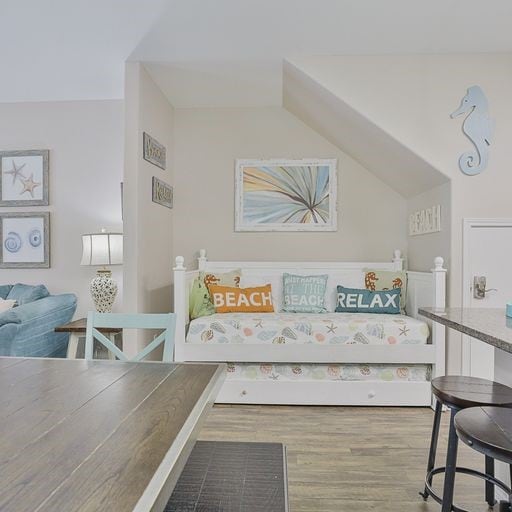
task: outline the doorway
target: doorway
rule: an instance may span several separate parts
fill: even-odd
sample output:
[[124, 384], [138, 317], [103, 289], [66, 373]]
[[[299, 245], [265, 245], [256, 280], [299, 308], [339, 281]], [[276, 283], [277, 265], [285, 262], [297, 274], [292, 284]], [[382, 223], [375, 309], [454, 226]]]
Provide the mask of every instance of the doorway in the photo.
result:
[[[512, 219], [463, 219], [463, 273], [462, 277], [463, 289], [462, 306], [469, 308], [502, 308], [505, 316], [505, 304], [512, 299], [512, 278], [511, 265], [512, 243]], [[495, 376], [494, 353], [493, 347], [467, 336], [463, 336], [462, 351], [462, 374], [494, 380]]]

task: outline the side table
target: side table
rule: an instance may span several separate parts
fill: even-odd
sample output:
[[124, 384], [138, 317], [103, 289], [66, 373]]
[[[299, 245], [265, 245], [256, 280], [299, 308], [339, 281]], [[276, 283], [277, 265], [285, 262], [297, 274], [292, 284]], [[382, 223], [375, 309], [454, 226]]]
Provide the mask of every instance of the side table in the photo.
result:
[[[67, 359], [78, 359], [80, 354], [83, 359], [85, 352], [85, 339], [87, 319], [86, 318], [82, 318], [64, 325], [56, 327], [53, 331], [58, 332], [65, 332], [70, 334], [67, 352]], [[102, 359], [115, 359], [115, 356], [102, 345], [98, 343], [94, 351], [95, 358]], [[123, 333], [121, 328], [100, 328], [99, 331], [110, 339], [116, 345], [116, 336]], [[83, 343], [79, 343], [81, 338], [83, 339]]]

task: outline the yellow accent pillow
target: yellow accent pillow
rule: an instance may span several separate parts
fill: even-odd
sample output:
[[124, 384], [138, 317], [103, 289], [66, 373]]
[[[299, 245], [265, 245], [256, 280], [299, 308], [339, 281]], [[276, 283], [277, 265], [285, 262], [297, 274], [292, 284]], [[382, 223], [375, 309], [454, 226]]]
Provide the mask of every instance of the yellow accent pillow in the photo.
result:
[[211, 298], [217, 313], [240, 312], [274, 312], [272, 301], [272, 293], [271, 284], [265, 286], [249, 288], [239, 288], [223, 286], [211, 285], [209, 287]]

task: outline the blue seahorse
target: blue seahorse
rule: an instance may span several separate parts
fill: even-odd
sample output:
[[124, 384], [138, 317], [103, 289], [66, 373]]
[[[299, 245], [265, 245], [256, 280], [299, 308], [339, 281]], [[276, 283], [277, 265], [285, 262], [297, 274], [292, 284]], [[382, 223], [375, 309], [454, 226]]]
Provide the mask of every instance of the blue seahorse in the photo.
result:
[[478, 86], [472, 86], [467, 91], [467, 93], [462, 100], [459, 108], [451, 114], [451, 118], [470, 112], [463, 123], [463, 132], [474, 145], [476, 150], [463, 153], [459, 159], [459, 166], [462, 172], [468, 175], [476, 175], [482, 172], [486, 168], [489, 157], [489, 147], [491, 140], [493, 128], [493, 124], [488, 115], [488, 101], [482, 89]]

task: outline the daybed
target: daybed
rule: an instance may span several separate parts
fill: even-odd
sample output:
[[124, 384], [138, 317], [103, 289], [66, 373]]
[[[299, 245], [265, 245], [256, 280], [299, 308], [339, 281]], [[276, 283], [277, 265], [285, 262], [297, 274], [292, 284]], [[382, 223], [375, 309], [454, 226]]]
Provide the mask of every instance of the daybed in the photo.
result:
[[[445, 351], [444, 328], [436, 324], [429, 324], [417, 315], [418, 306], [431, 306], [441, 308], [445, 306], [445, 271], [442, 258], [437, 257], [432, 272], [408, 272], [406, 315], [394, 315], [367, 313], [281, 313], [282, 277], [284, 272], [299, 274], [328, 274], [326, 301], [327, 311], [334, 311], [336, 285], [342, 284], [347, 287], [364, 288], [364, 269], [401, 270], [403, 263], [398, 250], [390, 263], [360, 262], [213, 262], [207, 260], [205, 251], [201, 249], [197, 271], [186, 271], [182, 257], [177, 257], [174, 272], [174, 300], [177, 323], [175, 361], [228, 362], [228, 374], [216, 402], [238, 403], [340, 405], [403, 405], [426, 406], [431, 404], [430, 379], [445, 373]], [[193, 280], [200, 271], [227, 272], [239, 267], [242, 272], [241, 287], [271, 283], [272, 297], [276, 313], [219, 313], [189, 321], [188, 295]]]

